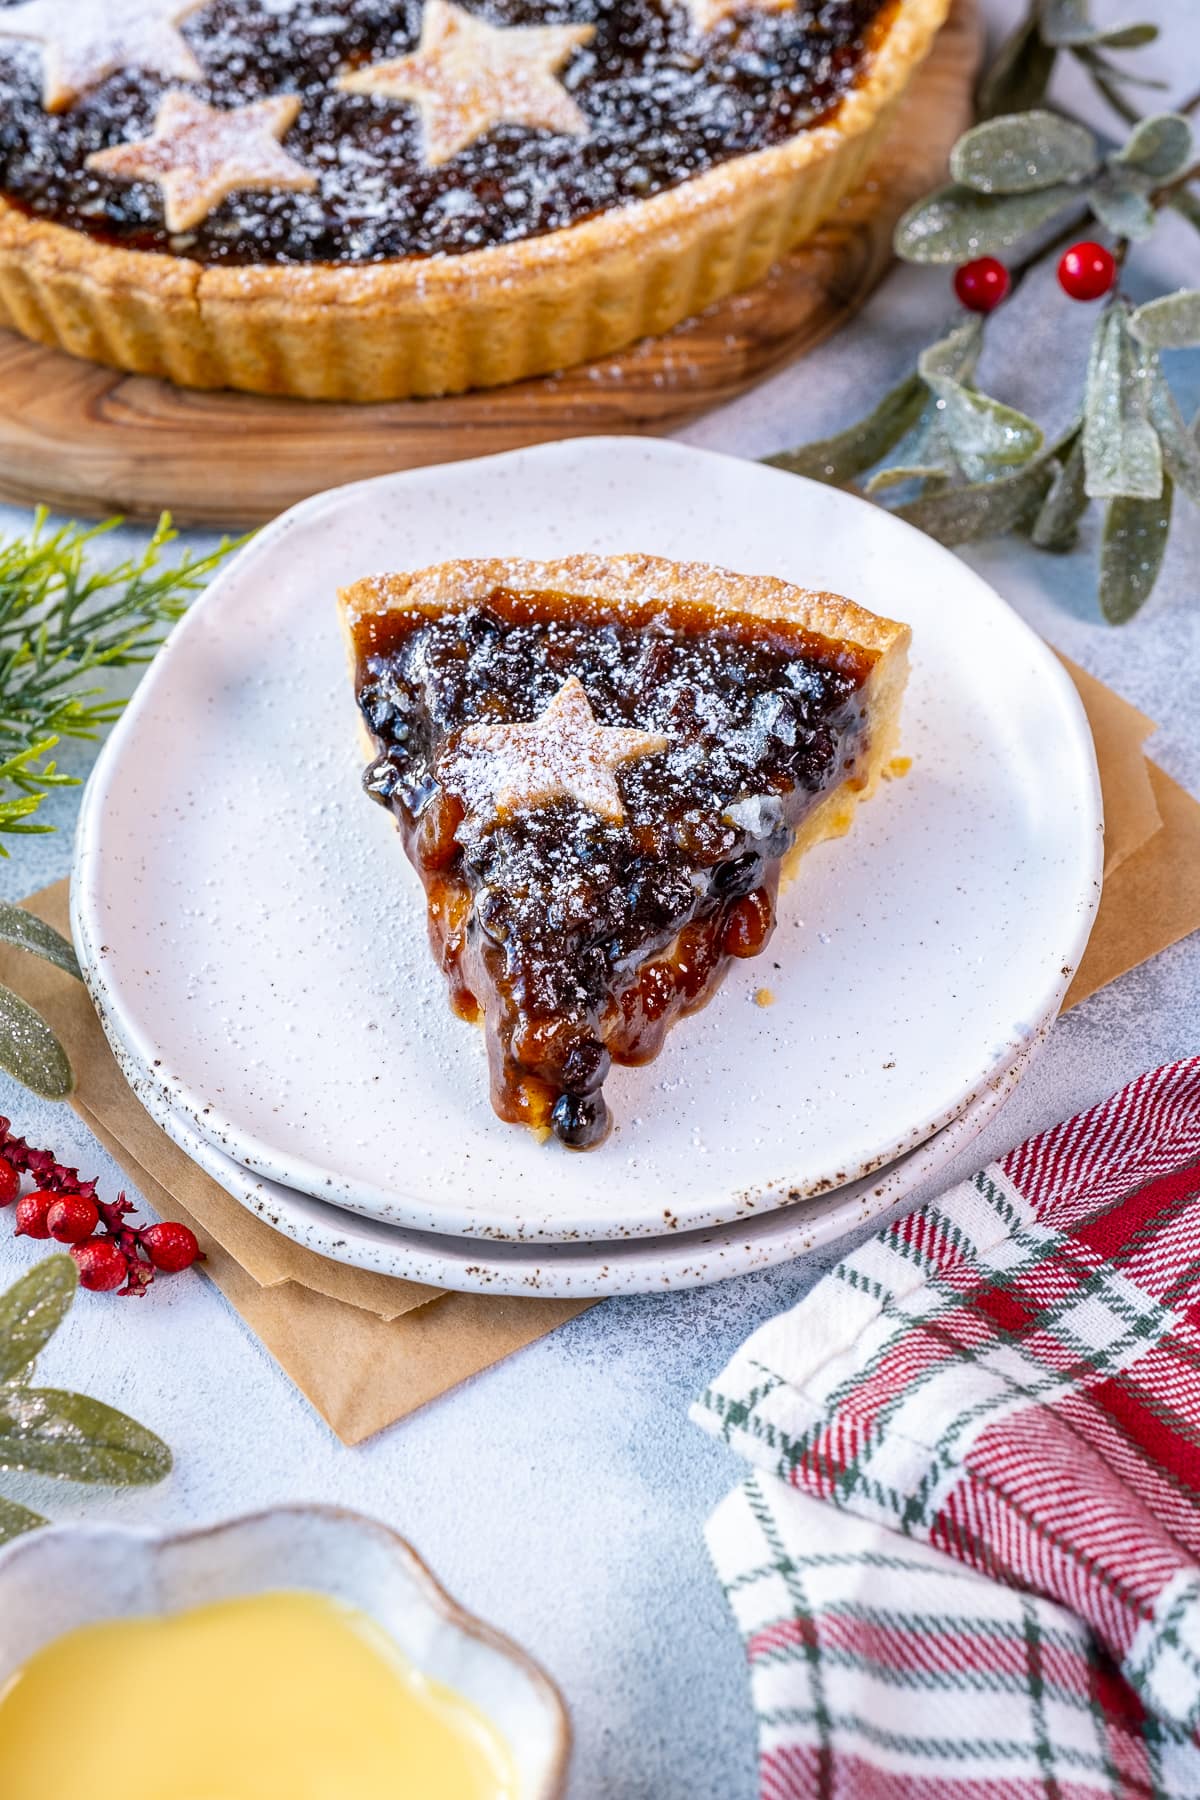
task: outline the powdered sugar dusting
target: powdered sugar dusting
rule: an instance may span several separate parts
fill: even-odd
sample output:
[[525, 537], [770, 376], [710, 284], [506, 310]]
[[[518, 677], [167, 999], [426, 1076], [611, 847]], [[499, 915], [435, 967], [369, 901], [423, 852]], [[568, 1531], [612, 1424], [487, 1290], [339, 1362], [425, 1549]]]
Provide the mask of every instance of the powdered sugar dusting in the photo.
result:
[[[796, 820], [864, 749], [858, 682], [778, 628], [709, 619], [701, 629], [679, 607], [628, 623], [618, 600], [599, 615], [583, 607], [576, 617], [534, 595], [496, 592], [485, 603], [437, 616], [388, 614], [386, 636], [364, 654], [358, 702], [380, 752], [365, 778], [369, 791], [393, 808], [404, 825], [438, 842], [438, 863], [453, 850], [475, 895], [470, 927], [498, 949], [529, 1009], [586, 1021], [646, 952], [668, 946], [691, 920], [722, 911], [762, 883], [765, 866], [787, 849]], [[645, 746], [643, 753], [610, 764], [621, 810], [619, 819], [570, 791], [595, 771], [576, 753], [591, 720], [600, 744]], [[565, 760], [548, 780], [544, 759], [523, 760], [523, 734], [565, 691], [576, 696], [576, 726], [556, 748]], [[497, 791], [529, 777], [524, 808], [496, 807]], [[502, 754], [498, 771], [486, 754], [498, 745]], [[445, 816], [447, 791], [458, 804]]]
[[177, 27], [204, 0], [27, 0], [0, 13], [0, 37], [17, 36], [41, 45], [44, 108], [52, 112], [63, 110], [114, 73], [136, 68], [166, 79], [199, 80], [201, 67]]
[[189, 231], [233, 193], [254, 190], [305, 192], [314, 189], [317, 179], [283, 149], [281, 143], [299, 111], [299, 97], [283, 95], [225, 113], [185, 93], [171, 92], [163, 98], [151, 137], [94, 154], [88, 160], [88, 168], [116, 179], [150, 181], [162, 189], [167, 226], [173, 232]]
[[[450, 255], [537, 236], [676, 186], [731, 159], [785, 140], [834, 107], [860, 67], [862, 37], [886, 0], [803, 0], [776, 12], [749, 5], [702, 33], [684, 0], [469, 0], [459, 10], [502, 38], [518, 29], [573, 36], [569, 57], [549, 79], [560, 96], [546, 124], [498, 122], [441, 162], [425, 160], [421, 111], [414, 100], [343, 91], [339, 84], [379, 65], [413, 57], [427, 16], [422, 0], [215, 0], [182, 10], [181, 25], [162, 25], [191, 63], [123, 52], [122, 65], [53, 118], [43, 108], [39, 45], [10, 35], [27, 6], [0, 2], [0, 187], [35, 212], [132, 248], [167, 250], [207, 264], [375, 262], [397, 257]], [[186, 80], [195, 96], [226, 111], [287, 92], [302, 101], [287, 148], [318, 180], [313, 193], [234, 194], [189, 234], [171, 233], [154, 185], [113, 183], [85, 167], [92, 153], [150, 135], [163, 91]], [[88, 0], [88, 14], [116, 26], [135, 0]], [[75, 0], [30, 0], [48, 16], [76, 18]]]
[[420, 43], [412, 56], [371, 65], [343, 78], [339, 85], [345, 92], [415, 102], [422, 119], [422, 159], [427, 166], [439, 166], [499, 125], [518, 125], [579, 137], [589, 134], [588, 118], [556, 78], [575, 49], [596, 35], [592, 25], [492, 27], [448, 0], [425, 0]]

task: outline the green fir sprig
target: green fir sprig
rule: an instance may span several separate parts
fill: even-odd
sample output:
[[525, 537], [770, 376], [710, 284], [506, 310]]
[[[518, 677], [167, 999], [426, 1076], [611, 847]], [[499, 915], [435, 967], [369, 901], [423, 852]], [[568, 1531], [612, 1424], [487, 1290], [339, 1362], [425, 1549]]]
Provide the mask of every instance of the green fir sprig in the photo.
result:
[[1108, 50], [1137, 48], [1157, 35], [1153, 27], [1095, 28], [1085, 0], [1037, 0], [982, 84], [984, 114], [1019, 97], [1027, 109], [986, 117], [957, 141], [951, 160], [952, 182], [911, 207], [896, 227], [895, 249], [903, 261], [961, 267], [983, 257], [1008, 258], [1009, 298], [1032, 270], [1086, 232], [1098, 230], [1109, 240], [1116, 277], [1093, 326], [1087, 377], [1072, 424], [1051, 442], [1035, 421], [979, 389], [975, 376], [991, 314], [964, 310], [904, 379], [863, 418], [835, 435], [767, 459], [775, 466], [891, 501], [897, 514], [951, 547], [991, 536], [1022, 533], [1040, 550], [1059, 553], [1075, 545], [1080, 521], [1094, 502], [1103, 512], [1098, 579], [1099, 608], [1112, 624], [1131, 619], [1152, 592], [1165, 553], [1176, 494], [1200, 506], [1200, 420], [1186, 423], [1167, 379], [1163, 353], [1200, 345], [1200, 290], [1182, 290], [1134, 307], [1119, 282], [1132, 249], [1153, 234], [1165, 209], [1183, 202], [1188, 218], [1200, 167], [1189, 113], [1200, 107], [1200, 95], [1177, 111], [1138, 119], [1122, 144], [1104, 147], [1093, 130], [1044, 102], [1055, 57], [1065, 49], [1084, 61], [1111, 102]]
[[176, 535], [165, 514], [143, 552], [114, 566], [99, 565], [90, 554], [97, 540], [119, 523], [116, 519], [90, 529], [71, 524], [48, 530], [46, 511], [38, 512], [29, 535], [0, 546], [0, 855], [7, 855], [2, 835], [49, 831], [35, 816], [51, 789], [76, 784], [52, 759], [62, 739], [95, 739], [119, 714], [125, 703], [94, 676], [148, 662], [167, 631], [232, 548], [226, 541], [212, 554], [164, 563], [163, 552]]
[[[117, 1487], [156, 1484], [169, 1473], [173, 1462], [168, 1447], [152, 1432], [107, 1404], [74, 1392], [33, 1385], [35, 1361], [64, 1320], [77, 1294], [78, 1274], [71, 1256], [57, 1255], [44, 1260], [0, 1297], [0, 1473], [19, 1472], [55, 1479]], [[0, 1544], [47, 1523], [41, 1514], [0, 1495]]]
[[[0, 546], [0, 855], [7, 856], [3, 837], [52, 830], [35, 816], [52, 789], [77, 785], [77, 779], [59, 769], [52, 754], [62, 739], [95, 739], [118, 717], [126, 702], [106, 685], [107, 673], [147, 663], [172, 625], [234, 546], [226, 539], [212, 554], [164, 563], [163, 552], [176, 535], [165, 513], [143, 552], [109, 567], [93, 559], [93, 546], [118, 520], [87, 529], [72, 523], [48, 530], [46, 511], [39, 510], [29, 535]], [[0, 1068], [44, 1098], [65, 1099], [74, 1084], [68, 1057], [47, 1023], [29, 1003], [0, 983]], [[0, 942], [41, 957], [81, 979], [72, 947], [59, 934], [20, 908], [0, 904]]]

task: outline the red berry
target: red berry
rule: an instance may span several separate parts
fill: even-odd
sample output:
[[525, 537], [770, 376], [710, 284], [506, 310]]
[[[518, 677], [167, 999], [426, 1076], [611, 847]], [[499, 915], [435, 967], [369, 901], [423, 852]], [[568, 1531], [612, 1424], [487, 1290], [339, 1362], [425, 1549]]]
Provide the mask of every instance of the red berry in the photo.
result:
[[962, 305], [969, 310], [980, 313], [990, 313], [1007, 297], [1011, 284], [1009, 272], [1003, 263], [994, 257], [984, 256], [959, 267], [954, 276], [954, 287], [956, 295]]
[[155, 1268], [161, 1272], [172, 1273], [187, 1269], [199, 1258], [200, 1250], [196, 1236], [186, 1225], [172, 1221], [165, 1221], [151, 1226], [140, 1233], [140, 1239]]
[[0, 1158], [0, 1207], [6, 1207], [17, 1198], [20, 1188], [20, 1174], [7, 1160]]
[[15, 1235], [22, 1235], [41, 1240], [47, 1239], [50, 1235], [47, 1221], [49, 1210], [56, 1203], [57, 1195], [37, 1191], [23, 1197], [17, 1204], [15, 1216]]
[[1058, 265], [1058, 280], [1065, 293], [1075, 301], [1090, 302], [1100, 298], [1112, 288], [1116, 277], [1117, 267], [1114, 256], [1105, 246], [1092, 241], [1081, 241], [1069, 247], [1062, 256]]
[[108, 1239], [93, 1238], [85, 1242], [72, 1245], [70, 1252], [78, 1267], [80, 1285], [90, 1291], [104, 1292], [116, 1290], [125, 1281], [128, 1270], [125, 1256], [115, 1243]]
[[63, 1244], [79, 1244], [91, 1237], [99, 1222], [99, 1212], [93, 1201], [79, 1194], [68, 1194], [57, 1198], [47, 1212], [46, 1220], [50, 1237]]

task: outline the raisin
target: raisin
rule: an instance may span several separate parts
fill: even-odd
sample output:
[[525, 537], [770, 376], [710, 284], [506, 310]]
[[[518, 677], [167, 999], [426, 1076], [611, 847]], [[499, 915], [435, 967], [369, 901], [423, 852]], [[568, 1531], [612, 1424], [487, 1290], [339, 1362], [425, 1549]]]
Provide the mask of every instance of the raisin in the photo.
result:
[[574, 1149], [586, 1149], [594, 1147], [606, 1136], [610, 1125], [610, 1114], [601, 1094], [578, 1095], [564, 1092], [557, 1099], [551, 1112], [551, 1124], [554, 1135], [565, 1145]]

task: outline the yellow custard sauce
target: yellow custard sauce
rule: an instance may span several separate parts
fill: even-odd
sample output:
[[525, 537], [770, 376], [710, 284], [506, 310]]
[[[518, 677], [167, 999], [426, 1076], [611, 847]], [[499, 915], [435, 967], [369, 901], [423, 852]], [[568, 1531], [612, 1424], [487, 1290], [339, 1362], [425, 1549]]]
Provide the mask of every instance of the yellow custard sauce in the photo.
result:
[[519, 1800], [518, 1778], [509, 1748], [494, 1726], [464, 1697], [422, 1675], [368, 1617], [314, 1592], [278, 1592], [230, 1600], [168, 1617], [113, 1620], [71, 1632], [37, 1652], [0, 1693], [0, 1795], [3, 1800]]

